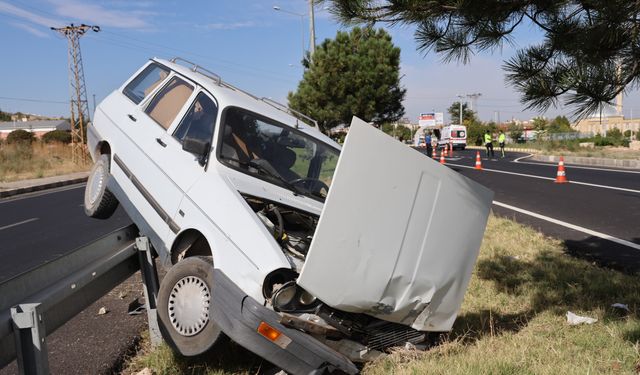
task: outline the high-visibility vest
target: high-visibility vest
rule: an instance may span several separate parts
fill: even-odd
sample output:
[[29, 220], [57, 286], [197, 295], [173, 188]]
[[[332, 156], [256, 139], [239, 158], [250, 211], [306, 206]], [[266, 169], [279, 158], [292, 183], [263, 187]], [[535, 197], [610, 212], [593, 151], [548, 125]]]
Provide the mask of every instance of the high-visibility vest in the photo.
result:
[[491, 143], [492, 141], [492, 136], [490, 134], [486, 134], [485, 133], [484, 138], [485, 143]]
[[500, 133], [498, 140], [499, 138], [499, 143], [504, 143], [506, 138], [505, 134], [503, 132], [501, 135]]

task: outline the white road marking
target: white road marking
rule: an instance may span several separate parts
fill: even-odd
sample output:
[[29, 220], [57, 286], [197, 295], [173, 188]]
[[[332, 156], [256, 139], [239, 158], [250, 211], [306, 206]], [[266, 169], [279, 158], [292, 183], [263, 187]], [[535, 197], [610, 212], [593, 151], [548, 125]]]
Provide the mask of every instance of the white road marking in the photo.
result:
[[[570, 180], [569, 183], [574, 184], [596, 187], [629, 192], [636, 193], [640, 194], [640, 190], [629, 189], [625, 188], [610, 186], [602, 185]], [[533, 178], [548, 180], [555, 180], [555, 178], [549, 177], [545, 177], [533, 175], [499, 170], [486, 168], [483, 167], [483, 171], [486, 171], [500, 173], [514, 175]], [[474, 169], [476, 167], [449, 163], [448, 165], [470, 169]]]
[[82, 183], [66, 186], [33, 192], [21, 194], [14, 196], [0, 199], [0, 204], [12, 202], [20, 200], [27, 199], [39, 196], [61, 192], [76, 189], [83, 188], [87, 184], [83, 181]]
[[38, 218], [32, 218], [23, 221], [0, 227], [0, 231], [24, 224], [38, 220], [40, 219]]
[[497, 201], [493, 201], [493, 204], [505, 208], [531, 216], [543, 220], [580, 232], [607, 240], [639, 250], [640, 250], [640, 245], [629, 241], [625, 240], [603, 233], [569, 223], [546, 216], [533, 212], [516, 207]]
[[[631, 170], [613, 169], [592, 167], [584, 166], [580, 166], [572, 164], [567, 164], [565, 161], [565, 166], [574, 169], [599, 170], [597, 171], [615, 172], [635, 174], [640, 174], [640, 171]], [[558, 165], [551, 162], [524, 162], [520, 160], [533, 156], [533, 154], [528, 154], [530, 155], [523, 156], [513, 160], [512, 162], [520, 164], [540, 165], [544, 166], [555, 167]]]

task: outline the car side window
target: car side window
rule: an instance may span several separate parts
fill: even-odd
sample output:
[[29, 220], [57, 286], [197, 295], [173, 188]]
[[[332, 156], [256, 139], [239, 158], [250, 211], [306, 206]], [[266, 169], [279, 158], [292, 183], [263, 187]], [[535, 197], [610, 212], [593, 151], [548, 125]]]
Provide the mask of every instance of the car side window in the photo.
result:
[[165, 68], [156, 64], [151, 64], [144, 69], [141, 73], [126, 86], [123, 92], [126, 96], [136, 104], [138, 104], [147, 96], [169, 75], [169, 71]]
[[173, 136], [182, 142], [185, 138], [196, 139], [210, 143], [213, 135], [218, 110], [217, 106], [210, 97], [205, 94], [200, 92], [174, 132]]
[[177, 77], [173, 77], [166, 86], [162, 88], [149, 104], [145, 111], [149, 116], [165, 129], [168, 129], [175, 119], [177, 115], [193, 92], [194, 88], [183, 80]]

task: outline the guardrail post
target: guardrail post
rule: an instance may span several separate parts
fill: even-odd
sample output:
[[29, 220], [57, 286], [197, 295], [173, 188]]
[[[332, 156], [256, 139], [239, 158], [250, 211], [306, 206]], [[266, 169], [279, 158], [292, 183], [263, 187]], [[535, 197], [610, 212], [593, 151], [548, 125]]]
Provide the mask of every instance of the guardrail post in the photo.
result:
[[157, 298], [159, 287], [158, 277], [157, 272], [152, 254], [152, 246], [147, 236], [136, 237], [135, 247], [138, 251], [142, 280], [144, 286], [145, 306], [147, 311], [150, 337], [152, 347], [158, 346], [162, 341], [162, 337], [159, 329], [157, 317]]
[[46, 340], [45, 341], [46, 333], [40, 303], [28, 303], [26, 304], [20, 304], [11, 308], [11, 312], [16, 348], [17, 361], [20, 374], [48, 374], [49, 370]]

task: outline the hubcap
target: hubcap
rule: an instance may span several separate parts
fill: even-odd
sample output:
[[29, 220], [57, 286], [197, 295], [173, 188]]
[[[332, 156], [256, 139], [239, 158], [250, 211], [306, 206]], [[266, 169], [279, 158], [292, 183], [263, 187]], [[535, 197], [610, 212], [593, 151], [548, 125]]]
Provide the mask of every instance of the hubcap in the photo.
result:
[[103, 166], [99, 165], [95, 170], [91, 177], [89, 188], [89, 193], [90, 203], [92, 204], [96, 202], [98, 198], [104, 182], [103, 175]]
[[174, 286], [170, 294], [168, 302], [168, 312], [171, 323], [174, 329], [183, 336], [192, 336], [203, 330], [209, 319], [210, 292], [206, 283], [200, 278], [193, 276], [188, 276], [179, 280]]

